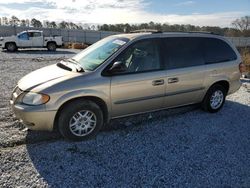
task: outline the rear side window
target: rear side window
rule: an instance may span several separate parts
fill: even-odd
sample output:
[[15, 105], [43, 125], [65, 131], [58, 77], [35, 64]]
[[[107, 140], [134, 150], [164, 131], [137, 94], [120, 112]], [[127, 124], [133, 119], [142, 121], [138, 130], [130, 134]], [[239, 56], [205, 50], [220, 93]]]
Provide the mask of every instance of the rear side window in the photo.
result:
[[40, 37], [41, 36], [41, 32], [34, 32], [33, 35], [33, 37]]
[[204, 65], [204, 61], [202, 49], [202, 38], [196, 37], [173, 37], [169, 38], [165, 38], [164, 41], [163, 47], [164, 63], [165, 69], [171, 70], [169, 69], [183, 68], [187, 67], [194, 66]]
[[225, 42], [219, 39], [211, 38], [204, 38], [204, 48], [203, 46], [204, 54], [204, 59], [206, 64], [218, 63], [223, 62], [229, 61], [237, 59], [237, 56], [233, 49]]

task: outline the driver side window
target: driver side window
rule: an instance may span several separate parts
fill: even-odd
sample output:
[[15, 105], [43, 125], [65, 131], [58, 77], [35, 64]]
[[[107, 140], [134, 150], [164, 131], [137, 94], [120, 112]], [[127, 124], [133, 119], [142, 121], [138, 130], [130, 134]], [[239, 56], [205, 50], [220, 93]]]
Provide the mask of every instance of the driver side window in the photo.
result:
[[120, 54], [116, 60], [116, 62], [122, 62], [126, 67], [126, 71], [122, 73], [133, 73], [144, 72], [148, 71], [159, 70], [161, 69], [160, 62], [160, 56], [159, 54], [160, 52], [157, 40], [155, 39], [149, 39], [141, 41], [135, 43], [130, 46], [121, 54]]
[[27, 32], [25, 33], [23, 33], [17, 37], [21, 40], [29, 40], [29, 36]]

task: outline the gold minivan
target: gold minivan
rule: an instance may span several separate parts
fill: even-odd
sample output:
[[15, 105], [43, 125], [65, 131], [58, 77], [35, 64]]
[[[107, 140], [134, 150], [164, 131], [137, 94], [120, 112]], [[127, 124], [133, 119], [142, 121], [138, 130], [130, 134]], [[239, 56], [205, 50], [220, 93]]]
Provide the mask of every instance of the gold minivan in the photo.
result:
[[112, 119], [132, 115], [192, 104], [199, 103], [204, 110], [213, 113], [219, 111], [224, 104], [226, 95], [236, 92], [241, 87], [240, 80], [242, 65], [240, 55], [234, 46], [223, 37], [209, 33], [187, 32], [176, 32], [170, 33], [153, 32], [149, 33], [139, 33], [115, 35], [103, 39], [71, 58], [32, 72], [21, 79], [13, 91], [10, 103], [15, 114], [30, 130], [46, 130], [51, 131], [57, 128], [63, 136], [72, 140], [82, 140], [95, 136], [100, 129]]

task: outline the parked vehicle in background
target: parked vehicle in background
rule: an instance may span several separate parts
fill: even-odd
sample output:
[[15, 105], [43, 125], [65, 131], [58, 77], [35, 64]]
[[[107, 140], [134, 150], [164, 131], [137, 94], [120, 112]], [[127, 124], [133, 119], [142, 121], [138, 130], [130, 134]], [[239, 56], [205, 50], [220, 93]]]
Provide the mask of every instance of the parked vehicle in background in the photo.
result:
[[24, 31], [20, 33], [15, 36], [15, 35], [8, 37], [1, 37], [0, 40], [0, 48], [6, 49], [11, 52], [13, 52], [17, 50], [19, 48], [46, 48], [50, 51], [55, 51], [57, 47], [61, 47], [63, 45], [62, 36], [58, 36], [46, 37], [43, 35], [43, 31], [35, 30], [27, 30], [29, 31]]
[[244, 67], [239, 54], [235, 47], [222, 36], [205, 33], [153, 33], [140, 33], [116, 35], [108, 37], [96, 43], [70, 59], [59, 62], [55, 65], [42, 68], [27, 75], [19, 81], [13, 92], [10, 103], [17, 118], [21, 120], [29, 128], [35, 130], [49, 130], [58, 129], [64, 137], [74, 140], [82, 140], [93, 136], [107, 123], [112, 119], [141, 113], [199, 103], [205, 111], [214, 113], [220, 110], [224, 104], [226, 95], [236, 92], [241, 87], [240, 77]]

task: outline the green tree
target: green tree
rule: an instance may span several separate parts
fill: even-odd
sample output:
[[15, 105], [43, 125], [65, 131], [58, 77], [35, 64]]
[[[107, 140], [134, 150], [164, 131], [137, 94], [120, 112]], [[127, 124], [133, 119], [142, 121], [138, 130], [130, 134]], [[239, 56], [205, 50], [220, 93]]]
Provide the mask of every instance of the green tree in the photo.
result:
[[68, 27], [68, 23], [64, 21], [63, 21], [59, 23], [59, 28], [63, 29], [67, 29]]
[[249, 36], [250, 36], [250, 16], [244, 16], [246, 17], [242, 17], [233, 21], [232, 24], [234, 28], [240, 31], [241, 35], [246, 37]]
[[41, 28], [42, 26], [42, 25], [41, 21], [38, 20], [34, 18], [32, 19], [31, 20], [31, 26], [38, 28]]
[[106, 24], [103, 25], [99, 27], [101, 28], [98, 30], [109, 31], [109, 26]]
[[6, 17], [2, 17], [2, 25], [8, 25], [9, 23], [9, 19]]
[[19, 25], [20, 20], [15, 16], [12, 16], [10, 19], [10, 24], [13, 26]]
[[26, 24], [26, 20], [25, 19], [21, 19], [23, 20], [20, 20], [20, 26], [28, 26]]
[[49, 23], [49, 27], [52, 28], [57, 28], [57, 25], [55, 21], [53, 21]]

